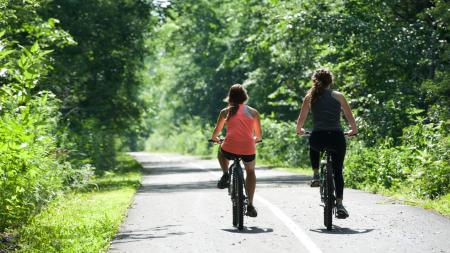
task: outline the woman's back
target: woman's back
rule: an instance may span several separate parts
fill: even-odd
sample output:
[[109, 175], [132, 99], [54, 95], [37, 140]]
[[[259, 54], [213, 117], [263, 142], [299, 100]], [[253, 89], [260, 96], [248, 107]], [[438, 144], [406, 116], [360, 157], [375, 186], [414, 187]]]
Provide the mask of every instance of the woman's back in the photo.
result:
[[333, 97], [332, 90], [327, 89], [313, 102], [311, 102], [311, 109], [313, 116], [313, 130], [318, 131], [324, 130], [339, 131], [341, 130], [340, 122], [341, 108], [341, 104], [337, 99]]
[[225, 151], [236, 154], [245, 155], [251, 155], [256, 153], [255, 140], [254, 142], [255, 119], [252, 113], [250, 108], [244, 104], [240, 104], [238, 110], [235, 115], [231, 116], [226, 123], [227, 127], [227, 131], [225, 139], [222, 145], [222, 147]]

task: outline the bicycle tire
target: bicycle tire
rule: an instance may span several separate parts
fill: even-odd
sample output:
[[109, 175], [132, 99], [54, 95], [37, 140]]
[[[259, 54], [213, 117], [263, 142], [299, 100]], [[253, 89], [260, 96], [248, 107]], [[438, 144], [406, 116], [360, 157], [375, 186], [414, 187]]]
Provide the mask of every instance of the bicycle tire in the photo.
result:
[[232, 168], [231, 171], [232, 172], [231, 174], [232, 178], [230, 188], [231, 186], [231, 192], [232, 212], [232, 223], [234, 227], [236, 227], [238, 223], [238, 209], [237, 204], [238, 206], [237, 195], [237, 191], [238, 193], [237, 186], [238, 185], [237, 178], [235, 171], [236, 172], [235, 168]]
[[331, 164], [331, 161], [327, 161], [326, 169], [325, 192], [324, 214], [324, 224], [329, 232], [332, 228], [332, 220], [333, 200], [333, 195], [334, 191], [333, 182], [333, 172]]
[[244, 182], [242, 168], [238, 167], [236, 175], [237, 181], [237, 202], [238, 225], [238, 229], [241, 230], [243, 229], [244, 221], [244, 214], [245, 210], [244, 203], [244, 190], [243, 188]]

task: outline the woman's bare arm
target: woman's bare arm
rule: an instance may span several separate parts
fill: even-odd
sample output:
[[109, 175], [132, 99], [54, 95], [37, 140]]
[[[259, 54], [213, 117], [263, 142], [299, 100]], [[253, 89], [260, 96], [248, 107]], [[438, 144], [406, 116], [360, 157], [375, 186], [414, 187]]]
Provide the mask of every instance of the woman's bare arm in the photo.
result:
[[260, 116], [258, 111], [254, 109], [255, 115], [255, 122], [254, 120], [255, 128], [254, 126], [255, 132], [255, 142], [258, 142], [262, 140], [262, 129], [260, 120]]
[[255, 109], [251, 107], [248, 107], [252, 116], [255, 120], [254, 122], [255, 136], [255, 142], [258, 142], [262, 140], [262, 129], [261, 125], [259, 112]]
[[220, 113], [215, 127], [213, 133], [211, 137], [211, 140], [218, 142], [220, 141], [218, 137], [222, 130], [225, 124], [227, 112], [228, 109], [223, 109]]
[[297, 122], [296, 133], [299, 135], [304, 134], [305, 130], [304, 131], [303, 126], [305, 122], [309, 112], [310, 108], [310, 98], [308, 95], [304, 98]]
[[332, 94], [340, 103], [345, 116], [351, 127], [351, 131], [350, 131], [346, 134], [351, 135], [356, 135], [358, 132], [355, 119], [353, 115], [350, 107], [345, 98], [343, 94], [335, 91], [334, 90]]

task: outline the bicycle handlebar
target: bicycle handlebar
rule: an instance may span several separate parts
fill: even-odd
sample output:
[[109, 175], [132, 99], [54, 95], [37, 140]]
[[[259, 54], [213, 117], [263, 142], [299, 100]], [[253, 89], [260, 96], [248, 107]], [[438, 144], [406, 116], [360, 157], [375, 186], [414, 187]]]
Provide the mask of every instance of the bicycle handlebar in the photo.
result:
[[[304, 134], [300, 135], [301, 136], [306, 137], [310, 137], [312, 132], [310, 131], [305, 131]], [[348, 133], [344, 133], [345, 137], [347, 138], [351, 138], [356, 136], [359, 134], [349, 135]]]
[[[208, 142], [211, 143], [216, 143], [220, 144], [225, 140], [223, 139], [219, 139], [219, 142], [214, 141], [216, 140], [209, 139]], [[260, 140], [255, 143], [261, 143], [264, 141]]]

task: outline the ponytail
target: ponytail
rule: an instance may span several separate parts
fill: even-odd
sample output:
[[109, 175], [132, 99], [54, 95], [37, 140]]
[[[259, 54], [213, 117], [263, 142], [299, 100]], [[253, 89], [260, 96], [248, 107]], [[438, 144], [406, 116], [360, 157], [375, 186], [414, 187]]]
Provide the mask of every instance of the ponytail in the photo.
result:
[[226, 120], [227, 119], [228, 120], [238, 112], [239, 106], [241, 104], [245, 102], [248, 98], [247, 92], [246, 91], [244, 87], [240, 84], [236, 84], [232, 85], [229, 91], [227, 99], [228, 101], [228, 111]]
[[228, 120], [237, 113], [237, 112], [239, 108], [239, 104], [235, 105], [229, 105], [228, 110], [227, 117], [226, 119]]
[[309, 90], [307, 94], [310, 98], [310, 102], [311, 104], [317, 101], [317, 100], [333, 82], [333, 76], [331, 72], [329, 70], [325, 69], [320, 69], [316, 70], [312, 77], [313, 85]]
[[312, 87], [309, 89], [308, 94], [308, 95], [310, 98], [311, 103], [313, 103], [323, 94], [326, 89], [326, 86], [322, 85], [320, 81], [316, 81], [318, 82], [314, 82]]

